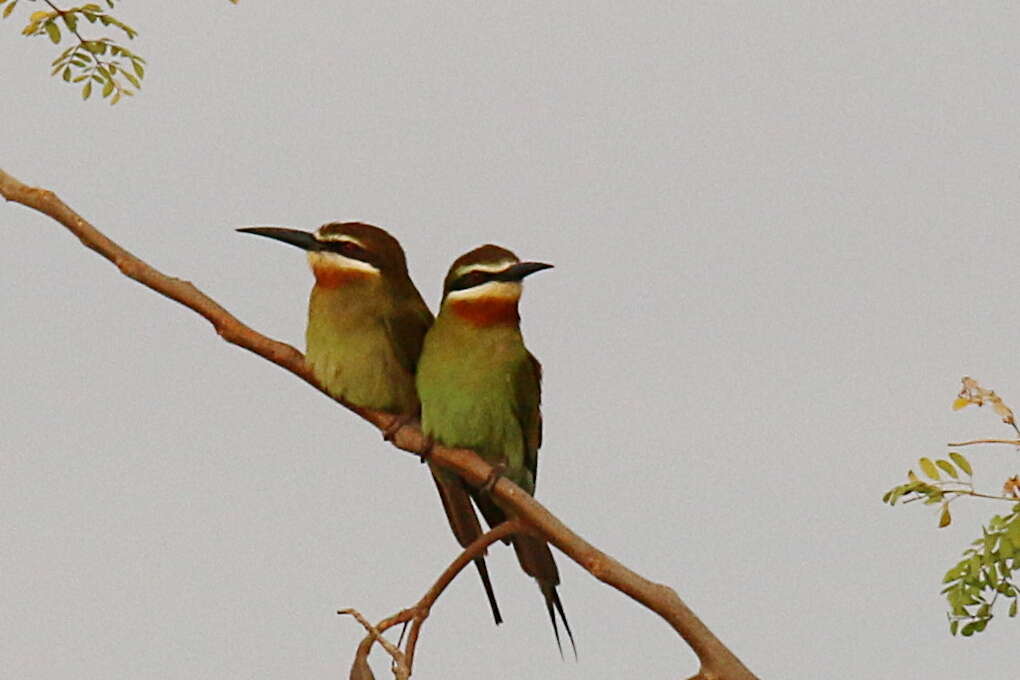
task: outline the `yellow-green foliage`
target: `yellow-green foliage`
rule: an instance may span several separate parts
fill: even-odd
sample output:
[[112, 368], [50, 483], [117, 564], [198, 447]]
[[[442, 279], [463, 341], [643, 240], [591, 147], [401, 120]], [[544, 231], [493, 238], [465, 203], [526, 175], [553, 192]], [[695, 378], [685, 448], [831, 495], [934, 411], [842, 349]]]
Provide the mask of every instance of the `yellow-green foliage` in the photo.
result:
[[[105, 7], [94, 3], [61, 9], [55, 3], [47, 2], [48, 10], [33, 11], [21, 33], [26, 36], [46, 36], [53, 44], [59, 44], [66, 34], [74, 43], [52, 61], [52, 76], [59, 74], [64, 82], [81, 85], [81, 97], [86, 100], [97, 90], [114, 105], [124, 96], [132, 96], [140, 86], [145, 74], [145, 60], [110, 37], [106, 36], [91, 37], [87, 35], [94, 27], [86, 27], [84, 23], [117, 29], [130, 40], [135, 38], [137, 31], [111, 14], [116, 0], [104, 0]], [[3, 9], [0, 13], [4, 19], [11, 16], [20, 0], [0, 0]], [[236, 5], [239, 0], [229, 0]]]

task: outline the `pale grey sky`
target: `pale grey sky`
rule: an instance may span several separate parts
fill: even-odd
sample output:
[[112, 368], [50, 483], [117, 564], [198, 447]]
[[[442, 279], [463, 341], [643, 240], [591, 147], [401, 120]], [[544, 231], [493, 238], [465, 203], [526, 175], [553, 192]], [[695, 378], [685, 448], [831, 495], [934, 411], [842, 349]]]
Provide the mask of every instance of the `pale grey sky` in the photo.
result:
[[[46, 77], [54, 45], [18, 35], [27, 6], [2, 25], [0, 166], [26, 182], [51, 188], [110, 236], [163, 271], [193, 281], [251, 326], [302, 348], [309, 275], [297, 250], [237, 235], [235, 226], [272, 223], [309, 229], [336, 218], [383, 225], [404, 242], [414, 279], [433, 305], [451, 259], [482, 242], [495, 242], [557, 268], [528, 281], [522, 310], [527, 343], [544, 364], [546, 431], [537, 496], [584, 537], [649, 577], [671, 585], [761, 678], [997, 677], [1014, 666], [1018, 623], [1001, 617], [977, 639], [953, 639], [947, 633], [939, 580], [994, 508], [960, 503], [953, 526], [940, 532], [924, 507], [890, 510], [879, 499], [921, 455], [940, 455], [949, 439], [1006, 433], [990, 412], [948, 410], [961, 376], [969, 373], [1020, 405], [1019, 335], [1012, 319], [1020, 242], [1017, 8], [999, 3], [731, 4], [313, 2], [299, 6], [221, 3], [126, 3], [119, 15], [142, 32], [133, 47], [150, 61], [143, 92], [112, 109]], [[374, 431], [286, 373], [218, 340], [202, 319], [125, 279], [49, 219], [10, 203], [0, 207], [5, 248], [0, 249], [0, 376], [0, 664], [10, 678], [343, 678], [361, 629], [333, 612], [352, 605], [376, 620], [414, 601], [455, 552], [431, 482], [413, 458], [382, 445]], [[518, 571], [509, 550], [497, 549], [489, 564], [507, 623], [495, 629], [475, 575], [465, 574], [435, 608], [419, 648], [415, 678], [677, 678], [695, 672], [695, 658], [664, 623], [561, 558], [562, 596], [578, 642], [580, 662], [560, 662], [537, 588]], [[1016, 469], [1012, 451], [974, 451], [979, 481], [993, 488]]]

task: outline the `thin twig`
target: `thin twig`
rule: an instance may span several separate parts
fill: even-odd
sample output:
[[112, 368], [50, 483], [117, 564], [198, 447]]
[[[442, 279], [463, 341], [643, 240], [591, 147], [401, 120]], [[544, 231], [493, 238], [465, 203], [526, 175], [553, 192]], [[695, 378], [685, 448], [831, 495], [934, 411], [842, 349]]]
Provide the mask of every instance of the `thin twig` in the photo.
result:
[[961, 442], [953, 442], [947, 443], [947, 446], [952, 447], [959, 447], [980, 444], [1007, 444], [1015, 446], [1020, 446], [1020, 439], [1016, 440], [1012, 439], [979, 439], [977, 440], [973, 440]]
[[[490, 491], [504, 507], [597, 578], [659, 614], [691, 647], [702, 665], [695, 679], [754, 680], [755, 676], [740, 661], [705, 625], [671, 588], [644, 578], [585, 541], [555, 517], [531, 496], [503, 476]], [[294, 348], [261, 335], [241, 322], [190, 283], [162, 274], [105, 236], [65, 204], [51, 191], [27, 186], [0, 169], [0, 195], [51, 217], [76, 235], [82, 243], [113, 263], [127, 276], [198, 313], [209, 321], [224, 340], [249, 350], [287, 370], [325, 394], [305, 363], [303, 355]], [[493, 468], [472, 451], [438, 446], [432, 447], [430, 461], [455, 473], [475, 487], [481, 487], [490, 479]], [[419, 455], [426, 448], [426, 440], [417, 425], [406, 424], [395, 432], [391, 440], [396, 447]], [[384, 432], [397, 420], [397, 416], [360, 408], [335, 400]]]
[[[373, 635], [367, 635], [359, 644], [356, 650], [355, 658], [352, 664], [350, 675], [351, 680], [360, 679], [359, 673], [371, 678], [370, 669], [366, 675], [364, 670], [369, 668], [367, 659], [373, 645], [377, 641]], [[406, 623], [414, 617], [414, 609], [406, 609], [381, 621], [376, 627], [380, 634], [397, 624]], [[410, 674], [410, 666], [407, 670]]]
[[[433, 605], [445, 589], [462, 570], [475, 559], [483, 555], [490, 545], [512, 534], [525, 530], [525, 526], [517, 519], [506, 521], [484, 533], [461, 551], [416, 604], [385, 619], [374, 627], [370, 627], [362, 618], [358, 619], [370, 633], [359, 643], [350, 674], [351, 680], [369, 677], [367, 658], [373, 644], [377, 641], [384, 645], [395, 662], [394, 673], [404, 668], [410, 676], [412, 671], [414, 654], [421, 627], [430, 614]], [[411, 622], [411, 629], [403, 652], [398, 656], [392, 651], [395, 647], [380, 634], [394, 625]], [[337, 614], [349, 614], [356, 611], [352, 609], [339, 610]]]
[[377, 642], [389, 653], [393, 660], [395, 668], [395, 675], [398, 680], [406, 680], [410, 675], [409, 665], [404, 653], [399, 648], [384, 637], [379, 629], [371, 624], [367, 619], [356, 610], [352, 608], [337, 611], [337, 615], [349, 615], [353, 617], [365, 628], [368, 633], [368, 637]]
[[414, 654], [421, 627], [427, 618], [434, 603], [456, 576], [461, 571], [476, 558], [482, 556], [490, 545], [522, 530], [523, 526], [519, 520], [511, 519], [498, 525], [480, 536], [465, 548], [440, 576], [426, 594], [415, 606], [416, 614], [413, 618], [405, 649], [408, 668], [413, 668]]

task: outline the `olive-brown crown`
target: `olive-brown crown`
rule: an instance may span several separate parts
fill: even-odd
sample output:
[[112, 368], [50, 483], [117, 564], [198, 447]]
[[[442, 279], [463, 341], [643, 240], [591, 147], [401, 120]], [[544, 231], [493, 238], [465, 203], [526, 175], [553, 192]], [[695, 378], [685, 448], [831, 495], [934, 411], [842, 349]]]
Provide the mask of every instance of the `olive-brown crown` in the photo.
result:
[[507, 266], [521, 261], [511, 250], [492, 244], [487, 244], [478, 247], [458, 257], [451, 266], [445, 279], [443, 292], [444, 298], [464, 276], [470, 276], [474, 265], [494, 272], [492, 268], [502, 264]]

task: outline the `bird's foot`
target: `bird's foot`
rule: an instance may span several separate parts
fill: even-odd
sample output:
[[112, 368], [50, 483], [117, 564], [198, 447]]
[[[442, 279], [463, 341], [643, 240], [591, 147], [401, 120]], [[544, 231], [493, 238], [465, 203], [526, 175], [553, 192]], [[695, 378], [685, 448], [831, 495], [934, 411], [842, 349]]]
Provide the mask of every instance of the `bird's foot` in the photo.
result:
[[501, 462], [493, 466], [492, 470], [484, 483], [480, 489], [487, 494], [491, 493], [493, 488], [500, 478], [504, 476], [507, 465]]
[[423, 446], [418, 453], [421, 463], [426, 463], [431, 456], [435, 445], [435, 441], [431, 435], [425, 435], [425, 441]]
[[383, 440], [387, 442], [392, 442], [400, 429], [409, 423], [414, 419], [414, 415], [405, 414], [395, 416], [387, 426], [382, 431]]

